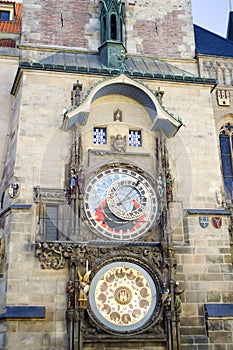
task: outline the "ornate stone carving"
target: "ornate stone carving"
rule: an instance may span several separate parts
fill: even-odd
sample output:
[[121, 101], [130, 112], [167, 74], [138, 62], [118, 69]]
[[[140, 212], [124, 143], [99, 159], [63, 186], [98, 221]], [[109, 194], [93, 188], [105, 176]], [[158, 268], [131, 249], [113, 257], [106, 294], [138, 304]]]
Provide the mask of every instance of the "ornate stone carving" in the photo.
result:
[[101, 259], [111, 258], [113, 261], [115, 257], [123, 256], [126, 257], [130, 255], [134, 257], [140, 256], [142, 261], [148, 261], [156, 268], [162, 270], [169, 264], [169, 260], [167, 247], [163, 247], [163, 245], [159, 243], [152, 243], [130, 242], [132, 243], [110, 242], [94, 241], [89, 243], [88, 248], [86, 245], [74, 242], [36, 242], [36, 255], [39, 259], [42, 269], [54, 269], [56, 270], [64, 268], [66, 259], [73, 259], [79, 261], [79, 265], [86, 269], [85, 263], [88, 259], [91, 268], [91, 263], [92, 265], [96, 258]]
[[41, 268], [45, 269], [49, 269], [52, 268], [56, 270], [64, 268], [65, 264], [65, 259], [66, 255], [68, 257], [69, 246], [65, 244], [59, 243], [47, 243], [43, 242], [45, 243], [37, 243], [36, 246], [36, 254], [40, 261], [41, 267]]
[[34, 186], [33, 189], [33, 198], [35, 203], [39, 203], [39, 200], [40, 196], [44, 198], [59, 199], [64, 199], [65, 197], [64, 190], [60, 189], [54, 189], [50, 188], [46, 189], [45, 188], [41, 188], [38, 186]]
[[117, 136], [111, 136], [111, 151], [114, 152], [122, 153], [126, 152], [126, 148], [127, 144], [126, 140], [126, 136], [123, 136], [119, 134], [115, 135]]

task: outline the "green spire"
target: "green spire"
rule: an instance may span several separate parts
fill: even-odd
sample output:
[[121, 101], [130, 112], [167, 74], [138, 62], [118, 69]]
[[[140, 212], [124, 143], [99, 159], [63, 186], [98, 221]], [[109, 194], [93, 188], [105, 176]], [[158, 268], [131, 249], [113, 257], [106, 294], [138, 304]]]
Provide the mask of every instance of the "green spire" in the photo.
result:
[[124, 40], [123, 36], [124, 30], [124, 15], [123, 8], [121, 0], [103, 0], [102, 5], [100, 17], [100, 48], [99, 46], [100, 58], [102, 64], [110, 68], [117, 68], [123, 71], [124, 69], [124, 62], [126, 58], [126, 50], [124, 46]]
[[124, 18], [123, 17], [122, 5], [121, 1], [117, 0], [104, 0], [102, 3], [101, 15], [100, 15], [101, 37], [101, 43], [103, 43], [107, 41], [108, 40], [112, 40], [120, 42], [123, 42], [123, 22]]

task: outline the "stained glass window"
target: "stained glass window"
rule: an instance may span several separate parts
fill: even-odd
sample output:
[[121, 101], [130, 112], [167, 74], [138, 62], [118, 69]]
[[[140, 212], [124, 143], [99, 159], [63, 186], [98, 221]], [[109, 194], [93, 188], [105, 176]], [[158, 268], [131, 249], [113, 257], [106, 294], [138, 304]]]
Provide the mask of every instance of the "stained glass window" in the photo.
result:
[[142, 146], [141, 139], [141, 131], [139, 130], [129, 130], [129, 146], [136, 147], [140, 147]]
[[226, 195], [226, 199], [232, 199], [233, 197], [233, 170], [232, 166], [233, 144], [233, 126], [231, 123], [227, 123], [221, 127], [220, 132], [219, 138], [221, 155], [222, 169], [225, 193]]
[[94, 128], [94, 144], [106, 144], [107, 140], [106, 128]]

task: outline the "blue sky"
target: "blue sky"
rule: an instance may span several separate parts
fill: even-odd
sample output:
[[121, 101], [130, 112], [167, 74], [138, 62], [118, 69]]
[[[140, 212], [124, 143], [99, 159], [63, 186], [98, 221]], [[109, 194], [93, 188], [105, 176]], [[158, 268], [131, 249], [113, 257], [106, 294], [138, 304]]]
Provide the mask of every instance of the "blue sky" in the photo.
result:
[[230, 9], [230, 2], [232, 5], [232, 12], [233, 10], [233, 0], [192, 0], [193, 18], [193, 22], [198, 25], [215, 33], [224, 37], [226, 37], [228, 20]]

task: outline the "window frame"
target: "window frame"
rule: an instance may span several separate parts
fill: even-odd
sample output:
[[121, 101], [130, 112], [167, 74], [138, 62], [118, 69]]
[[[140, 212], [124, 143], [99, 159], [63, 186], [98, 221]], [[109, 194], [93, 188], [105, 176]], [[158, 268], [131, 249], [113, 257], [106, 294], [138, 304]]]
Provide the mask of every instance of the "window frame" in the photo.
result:
[[[140, 129], [129, 129], [128, 134], [128, 143], [129, 147], [137, 148], [141, 148], [142, 146], [142, 130]], [[130, 140], [130, 135], [131, 133], [135, 133], [136, 135], [136, 133], [140, 134], [140, 145], [136, 144], [135, 145], [133, 144], [129, 144], [131, 143]]]
[[[224, 123], [222, 123], [220, 128], [219, 129], [219, 136], [218, 134], [219, 144], [220, 160], [222, 177], [226, 202], [228, 203], [232, 203], [233, 199], [233, 121], [227, 121]], [[222, 141], [224, 138], [228, 140], [228, 145], [224, 145]], [[224, 152], [224, 148], [229, 148], [229, 152]], [[227, 162], [227, 158], [229, 158], [228, 163], [228, 170], [226, 166]], [[229, 184], [231, 180], [231, 184], [229, 189]], [[230, 172], [229, 174], [229, 170], [230, 168]]]
[[[9, 22], [11, 19], [10, 20], [11, 16], [11, 12], [8, 10], [1, 10], [0, 8], [0, 21], [5, 22]], [[4, 18], [3, 14], [4, 16], [4, 14], [8, 14], [7, 18]]]
[[[107, 127], [104, 126], [103, 128], [103, 126], [99, 127], [94, 126], [93, 129], [93, 144], [96, 145], [106, 145], [107, 143], [107, 135], [108, 135], [107, 131]], [[101, 130], [105, 130], [105, 142], [95, 142], [95, 134], [96, 130], [99, 130], [97, 129]]]

